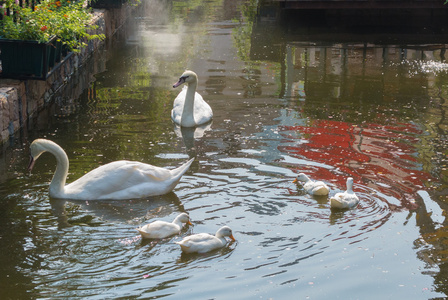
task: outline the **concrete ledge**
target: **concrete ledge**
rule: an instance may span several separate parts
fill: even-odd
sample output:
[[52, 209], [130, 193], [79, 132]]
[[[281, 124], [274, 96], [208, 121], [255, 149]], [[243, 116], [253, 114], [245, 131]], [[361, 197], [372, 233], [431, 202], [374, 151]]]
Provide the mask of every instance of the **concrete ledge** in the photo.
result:
[[104, 34], [106, 37], [106, 41], [94, 40], [88, 42], [88, 46], [84, 48], [78, 53], [71, 53], [61, 62], [57, 68], [46, 81], [36, 80], [24, 80], [0, 79], [0, 144], [2, 144], [14, 136], [14, 134], [27, 125], [32, 117], [51, 103], [53, 102], [58, 91], [73, 79], [74, 75], [79, 68], [81, 68], [88, 58], [101, 47], [107, 47], [112, 37], [131, 15], [132, 11], [137, 7], [130, 5], [124, 5], [120, 9], [95, 9], [93, 23], [99, 26], [93, 33], [98, 34]]

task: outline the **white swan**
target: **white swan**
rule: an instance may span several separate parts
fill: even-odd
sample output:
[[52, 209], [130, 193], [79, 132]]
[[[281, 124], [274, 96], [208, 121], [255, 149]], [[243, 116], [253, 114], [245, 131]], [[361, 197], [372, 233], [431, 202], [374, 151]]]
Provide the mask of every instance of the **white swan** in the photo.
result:
[[332, 208], [345, 209], [349, 208], [353, 208], [357, 206], [359, 202], [359, 199], [352, 189], [353, 187], [353, 178], [349, 177], [348, 176], [346, 184], [347, 188], [347, 190], [346, 191], [342, 193], [338, 193], [332, 197], [330, 199], [330, 207]]
[[293, 183], [295, 183], [299, 181], [303, 182], [303, 187], [306, 192], [312, 195], [328, 195], [329, 193], [329, 188], [324, 182], [320, 181], [312, 181], [308, 176], [303, 173], [299, 173], [296, 179], [294, 179]]
[[223, 226], [217, 231], [215, 235], [211, 235], [207, 233], [203, 233], [191, 235], [186, 237], [180, 242], [176, 242], [181, 248], [183, 252], [188, 253], [205, 253], [217, 249], [224, 247], [228, 243], [225, 237], [229, 237], [233, 242], [236, 239], [233, 237], [232, 230], [227, 226]]
[[205, 102], [200, 94], [196, 92], [197, 84], [197, 75], [192, 71], [186, 70], [181, 76], [178, 81], [172, 86], [175, 88], [184, 83], [187, 84], [178, 95], [175, 99], [173, 104], [173, 108], [171, 112], [171, 117], [174, 122], [175, 123], [181, 126], [188, 127], [194, 127], [212, 121], [213, 113], [211, 107]]
[[30, 146], [31, 158], [29, 169], [31, 171], [35, 162], [41, 154], [47, 151], [56, 157], [57, 164], [55, 173], [49, 187], [49, 197], [79, 200], [86, 200], [109, 199], [119, 200], [166, 194], [173, 190], [180, 180], [182, 176], [189, 168], [194, 158], [190, 159], [187, 163], [175, 169], [171, 170], [133, 161], [115, 161], [99, 167], [91, 171], [75, 181], [66, 185], [66, 178], [68, 173], [69, 163], [68, 158], [64, 150], [58, 145], [50, 140], [42, 139], [35, 139]]
[[151, 223], [147, 224], [140, 228], [135, 229], [141, 234], [142, 238], [155, 239], [162, 239], [179, 233], [182, 229], [184, 223], [191, 225], [190, 219], [188, 213], [181, 213], [171, 222], [162, 221], [158, 220]]

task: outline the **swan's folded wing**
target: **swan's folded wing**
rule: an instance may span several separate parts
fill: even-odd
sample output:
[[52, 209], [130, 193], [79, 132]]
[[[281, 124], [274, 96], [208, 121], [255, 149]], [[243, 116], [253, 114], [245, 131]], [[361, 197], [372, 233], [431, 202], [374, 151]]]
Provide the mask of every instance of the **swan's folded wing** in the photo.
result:
[[140, 228], [141, 231], [149, 232], [159, 230], [163, 230], [169, 223], [162, 221], [155, 221], [151, 223], [145, 225]]
[[189, 236], [185, 237], [182, 241], [176, 243], [185, 247], [189, 248], [196, 245], [204, 243], [208, 243], [214, 240], [215, 237], [209, 234], [205, 233], [198, 233], [200, 234], [196, 234]]
[[204, 124], [211, 121], [213, 117], [213, 112], [210, 106], [207, 102], [203, 100], [202, 96], [198, 93], [195, 93], [194, 112], [194, 118], [196, 123], [199, 124]]
[[126, 161], [117, 161], [102, 166], [86, 174], [82, 177], [66, 186], [66, 191], [80, 194], [84, 192], [89, 193], [94, 197], [97, 195], [104, 197], [111, 194], [124, 190], [128, 188], [137, 189], [139, 185], [144, 184], [159, 183], [165, 180], [169, 180], [171, 175], [168, 169], [161, 168], [138, 162]]
[[206, 242], [214, 239], [214, 236], [206, 233], [198, 233], [200, 234], [196, 234], [185, 237], [183, 240], [184, 241], [188, 243]]
[[164, 238], [175, 234], [179, 232], [181, 228], [175, 224], [162, 221], [156, 221], [137, 229], [142, 235], [147, 234], [146, 237], [153, 238]]

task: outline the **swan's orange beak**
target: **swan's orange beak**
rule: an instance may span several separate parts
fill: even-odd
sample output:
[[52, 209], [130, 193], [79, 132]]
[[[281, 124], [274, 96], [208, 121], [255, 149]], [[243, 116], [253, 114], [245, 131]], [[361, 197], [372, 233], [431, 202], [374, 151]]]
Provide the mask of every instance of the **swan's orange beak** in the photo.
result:
[[190, 220], [186, 223], [189, 225], [193, 225]]
[[28, 171], [31, 172], [33, 167], [34, 167], [35, 161], [33, 157], [33, 156], [30, 155], [30, 160], [28, 168]]
[[229, 237], [232, 241], [236, 241], [236, 240], [233, 235], [230, 235]]
[[298, 181], [296, 177], [293, 181], [293, 183], [299, 182]]

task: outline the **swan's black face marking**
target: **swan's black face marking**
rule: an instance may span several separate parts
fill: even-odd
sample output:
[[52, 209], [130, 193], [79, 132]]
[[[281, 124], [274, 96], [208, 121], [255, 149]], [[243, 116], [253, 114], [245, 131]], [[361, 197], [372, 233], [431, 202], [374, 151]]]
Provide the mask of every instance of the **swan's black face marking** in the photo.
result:
[[179, 78], [179, 82], [181, 82], [181, 84], [186, 82], [186, 80], [190, 77], [188, 76], [183, 76]]
[[178, 81], [179, 82], [176, 82], [173, 86], [173, 88], [175, 88], [184, 83], [185, 83], [186, 79], [190, 76], [187, 75], [185, 76], [181, 76]]

